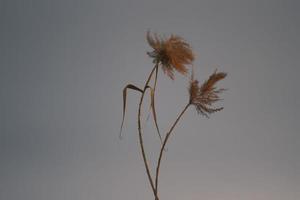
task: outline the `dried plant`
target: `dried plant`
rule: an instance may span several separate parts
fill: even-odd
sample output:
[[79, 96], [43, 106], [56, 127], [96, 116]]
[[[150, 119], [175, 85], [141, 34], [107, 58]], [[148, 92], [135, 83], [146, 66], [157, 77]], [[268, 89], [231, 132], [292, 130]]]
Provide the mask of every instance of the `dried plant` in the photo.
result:
[[153, 62], [161, 64], [163, 71], [172, 79], [174, 79], [174, 69], [180, 73], [186, 75], [188, 70], [186, 65], [191, 65], [194, 60], [194, 55], [191, 49], [189, 44], [185, 42], [180, 36], [171, 35], [168, 39], [164, 39], [155, 34], [154, 33], [154, 37], [151, 36], [149, 30], [147, 33], [147, 40], [149, 45], [154, 49], [152, 52], [148, 52], [148, 55], [153, 58]]
[[216, 89], [216, 88], [215, 84], [226, 77], [226, 73], [220, 72], [215, 71], [209, 78], [207, 81], [205, 81], [199, 88], [198, 81], [199, 80], [193, 80], [193, 77], [192, 80], [191, 78], [189, 91], [190, 95], [190, 103], [195, 106], [198, 113], [208, 117], [208, 113], [209, 114], [219, 111], [223, 109], [223, 107], [216, 108], [210, 107], [214, 103], [220, 100], [221, 100], [218, 95], [226, 89]]
[[[123, 90], [123, 114], [120, 132], [120, 138], [123, 127], [126, 109], [126, 104], [127, 90], [129, 89], [137, 91], [141, 94], [139, 104], [137, 118], [140, 148], [147, 175], [155, 200], [159, 200], [158, 189], [160, 167], [166, 144], [174, 129], [188, 108], [192, 105], [194, 105], [198, 113], [204, 116], [208, 117], [209, 114], [222, 110], [224, 107], [216, 108], [212, 107], [214, 103], [220, 100], [219, 95], [224, 89], [216, 89], [216, 83], [226, 77], [226, 73], [216, 71], [199, 87], [198, 80], [194, 80], [194, 72], [192, 70], [189, 88], [189, 100], [172, 125], [168, 132], [162, 137], [158, 125], [155, 106], [155, 92], [157, 81], [158, 68], [161, 66], [164, 72], [172, 79], [174, 79], [174, 69], [185, 76], [188, 71], [187, 65], [192, 65], [194, 60], [194, 54], [191, 49], [189, 44], [184, 41], [181, 37], [172, 35], [168, 39], [164, 39], [156, 34], [152, 37], [148, 31], [146, 37], [149, 44], [153, 49], [153, 51], [147, 54], [152, 58], [153, 58], [154, 66], [147, 79], [142, 89], [132, 84], [128, 84]], [[151, 100], [150, 106], [158, 135], [161, 141], [161, 145], [158, 158], [156, 165], [155, 183], [148, 162], [143, 141], [143, 135], [141, 121], [141, 109], [147, 88], [150, 90]], [[154, 74], [154, 86], [150, 87], [150, 82], [153, 76]]]

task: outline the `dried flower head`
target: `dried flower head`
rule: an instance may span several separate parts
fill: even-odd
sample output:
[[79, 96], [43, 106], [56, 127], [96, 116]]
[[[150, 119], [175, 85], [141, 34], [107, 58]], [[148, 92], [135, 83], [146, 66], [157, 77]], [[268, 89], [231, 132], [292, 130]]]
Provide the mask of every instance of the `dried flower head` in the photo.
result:
[[193, 80], [193, 77], [191, 80], [189, 89], [190, 97], [190, 103], [195, 106], [198, 113], [208, 117], [208, 113], [209, 114], [219, 111], [223, 109], [223, 107], [215, 108], [211, 107], [213, 103], [217, 102], [217, 101], [221, 100], [218, 95], [226, 89], [217, 89], [215, 85], [219, 81], [225, 78], [227, 74], [222, 72], [219, 72], [215, 71], [209, 78], [209, 79], [202, 84], [200, 88], [197, 80]]
[[151, 36], [149, 30], [147, 33], [147, 40], [150, 46], [154, 49], [152, 52], [148, 52], [148, 55], [153, 58], [153, 62], [161, 64], [163, 71], [172, 79], [174, 79], [174, 69], [185, 76], [188, 71], [186, 65], [191, 65], [194, 59], [194, 55], [189, 44], [185, 42], [180, 36], [171, 35], [168, 39], [164, 39], [155, 34], [154, 33], [154, 37]]

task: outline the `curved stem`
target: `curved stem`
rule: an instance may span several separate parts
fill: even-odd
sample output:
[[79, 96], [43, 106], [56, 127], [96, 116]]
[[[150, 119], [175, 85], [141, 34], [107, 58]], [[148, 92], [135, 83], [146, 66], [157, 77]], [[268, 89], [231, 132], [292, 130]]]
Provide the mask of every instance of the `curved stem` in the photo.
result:
[[152, 70], [147, 80], [143, 89], [143, 91], [140, 99], [138, 111], [138, 124], [139, 140], [141, 151], [144, 163], [146, 170], [147, 175], [156, 200], [159, 200], [158, 196], [157, 198], [157, 193], [155, 188], [154, 185], [153, 181], [149, 167], [146, 156], [144, 147], [142, 134], [141, 119], [141, 109], [143, 100], [145, 95], [145, 91], [149, 83], [154, 72], [158, 66], [158, 64], [156, 64]]
[[158, 180], [160, 167], [163, 154], [166, 144], [173, 130], [183, 115], [187, 109], [191, 104], [189, 102], [184, 108], [177, 118], [176, 120], [170, 129], [168, 133], [167, 133], [163, 142], [163, 144], [160, 150], [159, 158], [158, 159], [156, 171], [155, 184], [155, 192], [156, 192], [155, 196], [159, 195], [158, 194]]

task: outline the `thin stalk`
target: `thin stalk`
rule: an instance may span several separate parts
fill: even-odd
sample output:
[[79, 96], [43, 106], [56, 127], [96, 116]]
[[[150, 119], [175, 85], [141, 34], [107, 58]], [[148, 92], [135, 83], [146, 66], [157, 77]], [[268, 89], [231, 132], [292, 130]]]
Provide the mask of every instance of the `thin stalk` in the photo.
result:
[[142, 131], [141, 122], [141, 109], [143, 100], [145, 95], [145, 91], [149, 83], [154, 72], [158, 66], [158, 64], [156, 64], [152, 70], [147, 80], [143, 89], [143, 91], [140, 99], [138, 111], [138, 124], [139, 140], [141, 151], [144, 163], [146, 170], [147, 175], [156, 200], [159, 200], [156, 190], [154, 186], [153, 180], [151, 174], [147, 160], [147, 158], [145, 152], [143, 141]]
[[155, 184], [155, 189], [156, 193], [155, 196], [159, 195], [158, 194], [158, 184], [159, 172], [162, 158], [165, 147], [168, 140], [173, 130], [183, 115], [187, 109], [187, 108], [192, 104], [188, 103], [181, 112], [174, 123], [171, 127], [167, 134], [166, 134], [165, 138], [163, 142], [163, 144], [160, 150], [159, 158], [158, 159], [156, 171]]
[[[158, 66], [155, 71], [154, 83], [153, 90], [154, 95], [153, 100], [153, 101], [150, 106], [149, 109], [145, 124], [144, 124], [145, 126], [150, 117], [151, 111], [152, 108], [153, 110], [153, 107], [151, 107], [156, 105], [154, 103], [155, 95], [156, 87], [157, 83], [158, 71]], [[162, 137], [160, 133], [159, 128], [157, 122], [157, 118], [156, 120], [155, 116], [153, 116], [154, 118], [154, 120], [156, 128], [156, 129], [160, 140], [161, 146], [163, 142]], [[152, 103], [154, 104], [153, 105], [152, 104]]]

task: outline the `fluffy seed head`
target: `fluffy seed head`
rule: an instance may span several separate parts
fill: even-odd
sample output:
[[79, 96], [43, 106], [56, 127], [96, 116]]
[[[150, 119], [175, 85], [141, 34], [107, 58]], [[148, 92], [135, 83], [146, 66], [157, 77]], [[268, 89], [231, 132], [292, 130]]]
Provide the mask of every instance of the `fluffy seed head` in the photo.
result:
[[187, 72], [187, 65], [191, 65], [194, 59], [194, 55], [189, 44], [184, 41], [181, 37], [173, 35], [166, 39], [164, 39], [155, 34], [151, 37], [149, 30], [147, 33], [147, 40], [149, 45], [153, 48], [153, 52], [148, 52], [148, 55], [153, 58], [153, 63], [159, 63], [162, 67], [163, 71], [172, 79], [174, 79], [174, 69], [185, 76]]
[[190, 82], [189, 92], [190, 94], [190, 103], [195, 106], [198, 113], [208, 117], [208, 113], [209, 114], [219, 111], [223, 109], [223, 107], [216, 108], [212, 107], [211, 108], [212, 104], [220, 100], [219, 94], [225, 90], [226, 89], [217, 89], [215, 85], [219, 81], [225, 78], [227, 74], [222, 72], [218, 72], [216, 71], [211, 75], [210, 75], [209, 79], [206, 81], [200, 86], [198, 85], [198, 81], [192, 79]]

